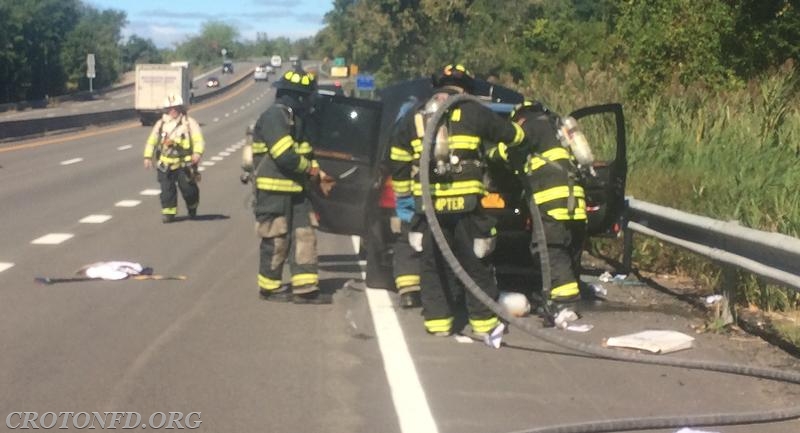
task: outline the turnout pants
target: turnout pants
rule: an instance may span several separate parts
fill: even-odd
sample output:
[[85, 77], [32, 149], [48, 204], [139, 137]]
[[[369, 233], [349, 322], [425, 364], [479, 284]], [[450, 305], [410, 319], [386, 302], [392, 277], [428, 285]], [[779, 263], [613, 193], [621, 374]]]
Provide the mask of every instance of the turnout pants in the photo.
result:
[[392, 222], [392, 231], [396, 233], [396, 236], [393, 249], [393, 275], [398, 293], [402, 294], [420, 291], [420, 254], [411, 247], [409, 243], [408, 236], [411, 224], [395, 218], [397, 220]]
[[188, 210], [196, 210], [199, 203], [199, 188], [196, 182], [191, 179], [190, 168], [179, 168], [174, 170], [168, 169], [165, 171], [158, 170], [157, 177], [161, 189], [160, 198], [162, 215], [177, 215], [178, 194], [177, 190], [180, 189]]
[[311, 204], [304, 194], [277, 194], [269, 194], [268, 200], [282, 200], [284, 212], [262, 215], [257, 223], [257, 233], [261, 238], [258, 283], [260, 290], [270, 292], [281, 288], [284, 263], [288, 260], [291, 277], [291, 287], [294, 294], [304, 294], [318, 291], [318, 282], [316, 232], [317, 221], [312, 212]]
[[[586, 220], [566, 220], [562, 221], [556, 220], [548, 215], [542, 214], [543, 226], [546, 238], [551, 278], [551, 299], [578, 297], [581, 265], [580, 260], [586, 235]], [[531, 244], [531, 252], [537, 265], [540, 261], [538, 246], [534, 240]]]
[[[422, 250], [420, 260], [420, 271], [422, 289], [421, 296], [426, 330], [430, 333], [439, 334], [448, 334], [453, 332], [453, 322], [457, 310], [465, 307], [473, 333], [489, 333], [499, 322], [493, 312], [465, 289], [443, 257], [424, 218], [420, 218], [413, 229], [422, 232]], [[496, 300], [499, 295], [490, 258], [491, 249], [483, 249], [476, 247], [476, 243], [494, 238], [494, 219], [478, 210], [468, 213], [439, 215], [439, 222], [449, 246], [464, 269], [489, 297]], [[477, 255], [477, 250], [482, 256]]]

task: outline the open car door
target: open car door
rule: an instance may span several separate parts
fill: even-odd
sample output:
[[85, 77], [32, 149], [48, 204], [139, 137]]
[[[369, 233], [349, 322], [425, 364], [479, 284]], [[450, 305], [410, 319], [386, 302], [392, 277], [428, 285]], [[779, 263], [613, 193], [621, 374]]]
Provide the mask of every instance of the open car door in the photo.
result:
[[578, 120], [581, 128], [588, 140], [595, 157], [594, 168], [596, 176], [586, 178], [585, 184], [588, 220], [588, 236], [615, 236], [620, 230], [620, 222], [625, 210], [625, 191], [627, 170], [626, 135], [623, 110], [621, 104], [613, 103], [582, 108], [575, 111], [569, 115]]
[[342, 95], [320, 94], [315, 102], [314, 111], [304, 127], [305, 133], [313, 147], [315, 157], [320, 164], [320, 169], [335, 180], [329, 195], [325, 196], [318, 187], [311, 188], [311, 200], [319, 217], [320, 230], [331, 233], [349, 235], [364, 235], [366, 227], [367, 204], [374, 189], [373, 185], [375, 174], [376, 161], [378, 157], [377, 146], [380, 129], [381, 113], [381, 103], [373, 100], [346, 97]]

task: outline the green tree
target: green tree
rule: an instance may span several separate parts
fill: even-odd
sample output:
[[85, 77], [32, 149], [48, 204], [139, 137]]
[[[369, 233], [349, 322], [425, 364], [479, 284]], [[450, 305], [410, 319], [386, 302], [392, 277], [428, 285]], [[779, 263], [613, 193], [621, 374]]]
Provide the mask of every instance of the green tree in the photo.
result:
[[86, 58], [89, 53], [95, 54], [95, 66], [96, 76], [93, 80], [94, 87], [99, 88], [113, 84], [119, 76], [121, 68], [120, 49], [121, 31], [126, 23], [126, 16], [124, 12], [111, 9], [100, 11], [90, 6], [83, 5], [80, 20], [73, 30], [67, 34], [61, 54], [61, 58], [68, 74], [70, 88], [88, 89], [90, 81], [86, 77]]
[[190, 38], [177, 46], [175, 52], [176, 58], [183, 60], [187, 60], [197, 65], [206, 66], [221, 64], [222, 60], [221, 50], [224, 49], [228, 50], [227, 57], [236, 57], [233, 47], [235, 47], [234, 41], [239, 38], [239, 34], [235, 27], [220, 21], [206, 21], [202, 26], [200, 35]]
[[151, 39], [142, 38], [136, 35], [131, 35], [126, 42], [120, 47], [121, 53], [122, 71], [128, 71], [133, 70], [136, 64], [141, 63], [159, 63], [163, 62], [162, 54]]

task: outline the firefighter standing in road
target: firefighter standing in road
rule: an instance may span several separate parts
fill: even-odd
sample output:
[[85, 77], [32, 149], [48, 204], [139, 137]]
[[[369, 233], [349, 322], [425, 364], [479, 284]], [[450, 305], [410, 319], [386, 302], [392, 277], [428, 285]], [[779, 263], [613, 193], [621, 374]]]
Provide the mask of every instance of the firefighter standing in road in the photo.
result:
[[[522, 153], [511, 151], [512, 164], [522, 165], [525, 175], [526, 191], [530, 198], [540, 209], [551, 273], [550, 290], [550, 299], [554, 301], [572, 301], [580, 298], [580, 259], [586, 235], [587, 215], [584, 189], [579, 181], [580, 174], [574, 157], [568, 146], [564, 145], [559, 137], [560, 117], [538, 102], [526, 102], [516, 107], [511, 116], [512, 120], [521, 126], [525, 133], [525, 145]], [[501, 159], [508, 160], [508, 153], [501, 143], [496, 149]], [[534, 241], [531, 245], [531, 253], [538, 258], [538, 247]]]
[[[257, 223], [257, 232], [261, 239], [258, 283], [260, 296], [270, 301], [304, 303], [331, 303], [330, 295], [320, 293], [317, 265], [316, 230], [317, 223], [306, 190], [310, 180], [317, 180], [320, 175], [319, 167], [313, 156], [313, 150], [310, 144], [304, 140], [303, 125], [310, 109], [311, 96], [316, 89], [316, 81], [314, 77], [301, 71], [289, 71], [284, 74], [276, 85], [276, 102], [261, 115], [254, 127], [252, 148], [255, 183], [255, 195], [254, 210]], [[288, 260], [292, 280], [289, 285], [282, 284], [283, 265]]]
[[[473, 101], [464, 101], [448, 110], [437, 133], [432, 166], [421, 168], [431, 170], [431, 195], [441, 228], [456, 257], [473, 280], [493, 299], [497, 299], [498, 292], [490, 259], [496, 237], [495, 220], [483, 211], [480, 201], [485, 192], [483, 181], [487, 147], [492, 143], [503, 142], [515, 147], [523, 141], [524, 133], [517, 124], [502, 119], [485, 106]], [[465, 300], [470, 324], [475, 335], [487, 335], [497, 327], [499, 320], [490, 309], [463, 288], [444, 259], [425, 220], [421, 217], [422, 205], [422, 186], [413, 167], [418, 167], [424, 133], [425, 116], [433, 113], [448, 96], [473, 91], [473, 78], [463, 65], [447, 65], [434, 80], [435, 94], [422, 110], [406, 117], [405, 123], [406, 139], [398, 139], [392, 159], [398, 163], [406, 161], [406, 167], [403, 171], [398, 165], [394, 182], [411, 182], [411, 188], [415, 201], [416, 216], [412, 219], [408, 244], [421, 253], [421, 294], [425, 329], [431, 335], [444, 336], [452, 334], [456, 308]]]
[[189, 218], [196, 218], [199, 201], [199, 174], [196, 168], [204, 151], [204, 139], [199, 125], [194, 118], [188, 116], [181, 95], [170, 95], [165, 99], [164, 106], [166, 113], [155, 124], [147, 140], [144, 151], [144, 168], [151, 169], [155, 163], [158, 170], [157, 178], [161, 188], [160, 198], [161, 204], [162, 222], [167, 223], [174, 221], [177, 211], [178, 196], [176, 189], [180, 190], [186, 204]]

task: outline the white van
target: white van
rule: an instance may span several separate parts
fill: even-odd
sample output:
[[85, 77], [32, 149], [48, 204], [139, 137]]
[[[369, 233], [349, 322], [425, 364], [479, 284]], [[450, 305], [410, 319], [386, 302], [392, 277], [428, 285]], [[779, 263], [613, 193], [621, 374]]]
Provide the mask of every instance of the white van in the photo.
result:
[[282, 63], [282, 58], [278, 55], [274, 55], [271, 57], [270, 64], [275, 68], [280, 68]]

